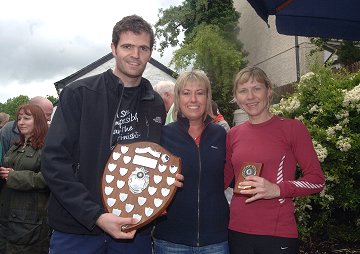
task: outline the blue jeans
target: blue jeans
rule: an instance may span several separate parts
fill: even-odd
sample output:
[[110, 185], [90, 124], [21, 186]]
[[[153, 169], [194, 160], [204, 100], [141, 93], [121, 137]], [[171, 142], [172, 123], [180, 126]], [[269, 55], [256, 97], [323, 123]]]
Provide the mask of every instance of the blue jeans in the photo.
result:
[[152, 254], [151, 236], [149, 234], [143, 235], [136, 234], [134, 239], [128, 240], [118, 240], [113, 238], [106, 234], [96, 235], [84, 235], [70, 234], [64, 233], [54, 230], [50, 242], [50, 249], [49, 254], [120, 254]]
[[227, 241], [225, 242], [209, 245], [199, 247], [195, 247], [179, 244], [157, 239], [154, 239], [154, 254], [229, 254], [228, 242]]

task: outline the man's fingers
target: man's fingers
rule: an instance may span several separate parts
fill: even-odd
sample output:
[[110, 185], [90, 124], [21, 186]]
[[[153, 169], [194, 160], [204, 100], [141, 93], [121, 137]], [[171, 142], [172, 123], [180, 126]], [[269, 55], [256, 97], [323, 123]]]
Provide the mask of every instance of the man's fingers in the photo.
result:
[[176, 177], [176, 180], [174, 184], [176, 187], [180, 187], [180, 189], [183, 185], [182, 181], [184, 180], [184, 176], [181, 174], [177, 173], [175, 177]]
[[137, 230], [131, 230], [133, 231], [125, 232], [122, 231], [115, 235], [114, 238], [119, 239], [133, 239], [135, 235], [136, 231]]
[[183, 181], [184, 180], [184, 176], [182, 174], [178, 173], [176, 175], [176, 179], [179, 181]]

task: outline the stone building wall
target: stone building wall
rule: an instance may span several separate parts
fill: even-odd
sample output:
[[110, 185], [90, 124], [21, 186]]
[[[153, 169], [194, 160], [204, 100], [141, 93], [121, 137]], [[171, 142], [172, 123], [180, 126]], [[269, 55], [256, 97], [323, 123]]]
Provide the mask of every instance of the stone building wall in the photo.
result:
[[[276, 29], [274, 16], [269, 16], [269, 27], [257, 14], [248, 2], [247, 0], [234, 0], [234, 5], [236, 9], [241, 15], [239, 21], [240, 33], [239, 38], [244, 45], [244, 49], [248, 52], [247, 60], [249, 61], [249, 65], [253, 65], [258, 66], [265, 71], [276, 86], [282, 86], [297, 81], [298, 76], [297, 73], [295, 51], [295, 36], [288, 36], [279, 34]], [[313, 47], [309, 42], [308, 37], [298, 37], [299, 53], [299, 64], [300, 76], [308, 72], [311, 61], [308, 56], [311, 48]]]

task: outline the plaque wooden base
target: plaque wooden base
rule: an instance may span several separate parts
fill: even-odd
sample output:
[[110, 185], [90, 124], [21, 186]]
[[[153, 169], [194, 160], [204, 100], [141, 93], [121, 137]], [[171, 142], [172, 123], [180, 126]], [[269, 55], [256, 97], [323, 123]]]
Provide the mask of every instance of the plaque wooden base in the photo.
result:
[[252, 175], [256, 176], [260, 176], [261, 171], [262, 169], [263, 163], [251, 162], [243, 162], [241, 165], [240, 172], [235, 184], [233, 191], [236, 194], [241, 194], [240, 191], [243, 190], [247, 190], [253, 188], [250, 186], [242, 186], [239, 184], [245, 180], [245, 177]]
[[147, 224], [163, 213], [175, 194], [177, 187], [173, 184], [176, 180], [175, 175], [181, 172], [181, 162], [180, 158], [175, 156], [159, 145], [151, 142], [136, 142], [136, 143], [124, 145], [118, 144], [113, 150], [105, 166], [102, 178], [101, 187], [103, 203], [105, 208], [108, 212], [121, 217], [132, 217], [138, 219], [138, 223], [134, 225], [123, 225], [122, 231], [127, 232], [134, 230]]

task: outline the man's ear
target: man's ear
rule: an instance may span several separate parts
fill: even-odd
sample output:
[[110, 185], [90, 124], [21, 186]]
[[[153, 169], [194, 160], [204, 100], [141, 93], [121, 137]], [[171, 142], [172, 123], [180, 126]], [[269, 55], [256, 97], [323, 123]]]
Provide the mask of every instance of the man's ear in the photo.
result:
[[112, 54], [115, 58], [117, 54], [116, 53], [116, 47], [114, 43], [112, 41], [111, 46]]

